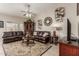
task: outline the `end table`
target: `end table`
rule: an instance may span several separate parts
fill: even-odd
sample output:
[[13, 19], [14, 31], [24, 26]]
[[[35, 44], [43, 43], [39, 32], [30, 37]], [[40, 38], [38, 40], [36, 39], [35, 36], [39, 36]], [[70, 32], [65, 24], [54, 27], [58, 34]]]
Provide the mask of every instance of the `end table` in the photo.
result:
[[52, 36], [51, 39], [51, 43], [57, 44], [58, 42], [58, 36]]

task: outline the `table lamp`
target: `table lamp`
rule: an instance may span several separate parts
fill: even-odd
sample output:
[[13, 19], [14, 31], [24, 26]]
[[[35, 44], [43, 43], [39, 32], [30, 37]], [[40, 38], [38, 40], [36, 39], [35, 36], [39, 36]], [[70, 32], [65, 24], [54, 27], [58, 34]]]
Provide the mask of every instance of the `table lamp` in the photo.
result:
[[59, 32], [61, 30], [62, 30], [61, 24], [59, 23], [54, 23], [53, 26], [54, 32], [53, 30], [53, 35], [55, 35], [56, 37], [57, 33], [56, 34], [57, 30]]

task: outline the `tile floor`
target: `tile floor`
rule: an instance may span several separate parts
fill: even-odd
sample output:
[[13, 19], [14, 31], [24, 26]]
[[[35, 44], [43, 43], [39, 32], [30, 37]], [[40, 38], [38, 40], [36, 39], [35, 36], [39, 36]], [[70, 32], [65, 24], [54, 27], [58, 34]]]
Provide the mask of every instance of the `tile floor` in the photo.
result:
[[53, 48], [52, 46], [45, 54], [42, 55], [45, 56], [59, 56], [59, 45], [56, 45], [52, 44]]
[[5, 56], [2, 45], [2, 40], [0, 40], [0, 56]]
[[[59, 45], [56, 45], [52, 44], [53, 47], [52, 47], [46, 52], [41, 56], [58, 56], [59, 54]], [[2, 46], [2, 41], [0, 39], [0, 56], [5, 56]]]

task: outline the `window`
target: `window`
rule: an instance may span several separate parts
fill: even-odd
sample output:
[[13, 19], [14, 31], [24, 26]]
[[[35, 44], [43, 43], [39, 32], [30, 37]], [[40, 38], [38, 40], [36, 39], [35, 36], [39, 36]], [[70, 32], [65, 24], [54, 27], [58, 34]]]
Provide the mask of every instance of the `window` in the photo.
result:
[[16, 23], [11, 22], [7, 22], [6, 25], [6, 31], [17, 31], [18, 29], [18, 24]]
[[19, 24], [19, 28], [22, 32], [24, 29], [24, 24], [20, 23], [22, 24]]

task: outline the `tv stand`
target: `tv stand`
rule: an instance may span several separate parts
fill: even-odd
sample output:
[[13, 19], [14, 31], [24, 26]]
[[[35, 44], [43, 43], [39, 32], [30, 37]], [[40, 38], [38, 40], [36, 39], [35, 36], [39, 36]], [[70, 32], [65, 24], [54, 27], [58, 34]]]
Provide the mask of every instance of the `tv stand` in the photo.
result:
[[[59, 42], [59, 55], [62, 56], [79, 56], [79, 45], [77, 44], [73, 44], [73, 41], [72, 44], [68, 44], [68, 42]], [[70, 42], [69, 41], [69, 43], [70, 43]], [[75, 41], [75, 43], [76, 43], [76, 42]]]

